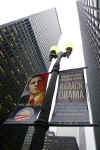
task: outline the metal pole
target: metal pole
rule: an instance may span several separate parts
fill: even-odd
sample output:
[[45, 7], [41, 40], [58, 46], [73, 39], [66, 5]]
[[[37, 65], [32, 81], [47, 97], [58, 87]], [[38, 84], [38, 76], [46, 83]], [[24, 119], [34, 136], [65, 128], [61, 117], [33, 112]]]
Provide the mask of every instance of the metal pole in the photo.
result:
[[70, 46], [65, 48], [66, 52], [59, 52], [58, 57], [56, 54], [54, 50], [52, 50], [50, 58], [51, 61], [53, 57], [54, 58], [57, 58], [56, 62], [53, 67], [50, 80], [49, 83], [46, 93], [43, 103], [41, 107], [41, 109], [38, 119], [35, 123], [35, 130], [33, 134], [32, 141], [30, 148], [30, 150], [42, 150], [44, 142], [46, 131], [48, 130], [49, 126], [48, 121], [51, 108], [52, 101], [55, 89], [57, 77], [59, 73], [60, 63], [62, 57], [66, 57], [67, 55], [68, 59], [72, 51], [72, 47]]
[[52, 101], [55, 88], [57, 77], [59, 73], [59, 69], [61, 57], [63, 57], [63, 53], [61, 52], [60, 52], [57, 59], [56, 63], [55, 63], [53, 68], [52, 71], [51, 77], [49, 83], [45, 97], [42, 105], [40, 114], [37, 121], [36, 120], [35, 124], [36, 122], [35, 129], [32, 139], [32, 142], [30, 148], [30, 150], [42, 150], [44, 142], [45, 134], [49, 127], [48, 122], [50, 112], [51, 108]]

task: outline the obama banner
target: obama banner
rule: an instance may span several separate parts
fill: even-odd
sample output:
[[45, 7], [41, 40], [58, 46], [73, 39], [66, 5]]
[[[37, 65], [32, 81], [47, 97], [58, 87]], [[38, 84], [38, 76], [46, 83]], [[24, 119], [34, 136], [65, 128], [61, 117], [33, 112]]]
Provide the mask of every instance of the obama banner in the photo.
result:
[[58, 122], [58, 123], [62, 122], [69, 123], [82, 123], [89, 122], [89, 114], [87, 102], [86, 91], [85, 87], [84, 72], [82, 68], [78, 68], [80, 69], [74, 69], [63, 71], [60, 72], [59, 79], [58, 91], [57, 93], [56, 102], [51, 122]]

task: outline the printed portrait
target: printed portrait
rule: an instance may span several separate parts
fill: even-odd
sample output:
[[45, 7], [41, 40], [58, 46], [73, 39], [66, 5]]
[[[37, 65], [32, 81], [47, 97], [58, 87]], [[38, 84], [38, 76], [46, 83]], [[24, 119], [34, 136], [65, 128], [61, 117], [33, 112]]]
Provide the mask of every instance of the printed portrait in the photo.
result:
[[45, 96], [47, 83], [48, 77], [48, 73], [43, 73], [45, 74], [41, 74], [34, 76], [29, 80], [28, 81], [23, 93], [22, 96], [25, 100], [24, 102], [26, 105], [30, 105], [35, 106], [33, 107], [39, 106], [41, 105]]

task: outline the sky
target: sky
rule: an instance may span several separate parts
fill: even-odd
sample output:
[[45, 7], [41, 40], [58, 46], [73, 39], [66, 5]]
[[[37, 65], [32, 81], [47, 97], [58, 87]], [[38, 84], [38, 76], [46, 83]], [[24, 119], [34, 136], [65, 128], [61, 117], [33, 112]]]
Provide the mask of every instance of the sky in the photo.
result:
[[0, 10], [0, 25], [4, 24], [17, 19], [28, 16], [32, 14], [38, 13], [45, 10], [56, 7], [58, 16], [62, 32], [62, 36], [61, 37], [58, 45], [60, 50], [62, 50], [64, 46], [67, 42], [72, 42], [74, 45], [74, 50], [69, 60], [64, 59], [61, 64], [61, 70], [63, 69], [74, 68], [84, 66], [84, 61], [82, 51], [82, 45], [80, 33], [80, 29], [78, 16], [77, 11], [76, 0], [71, 0], [67, 1], [61, 0], [39, 0], [11, 0], [9, 1], [3, 0], [1, 1]]

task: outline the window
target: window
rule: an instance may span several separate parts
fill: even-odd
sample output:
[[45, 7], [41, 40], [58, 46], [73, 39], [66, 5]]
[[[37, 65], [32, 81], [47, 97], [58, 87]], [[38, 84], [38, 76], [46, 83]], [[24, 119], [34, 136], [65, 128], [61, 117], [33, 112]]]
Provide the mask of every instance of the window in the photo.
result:
[[20, 69], [18, 67], [17, 72], [20, 72]]
[[13, 48], [14, 48], [14, 46], [13, 42], [10, 42], [10, 47]]
[[18, 80], [16, 81], [18, 85], [20, 85], [20, 81]]
[[1, 34], [0, 36], [0, 40], [3, 41], [3, 38]]
[[0, 67], [0, 72], [4, 75], [6, 75], [5, 71], [1, 65]]
[[14, 75], [16, 73], [12, 70], [11, 69], [11, 74]]
[[3, 85], [0, 81], [0, 88], [4, 87], [3, 86]]
[[3, 52], [0, 50], [0, 55], [4, 58], [5, 57]]

